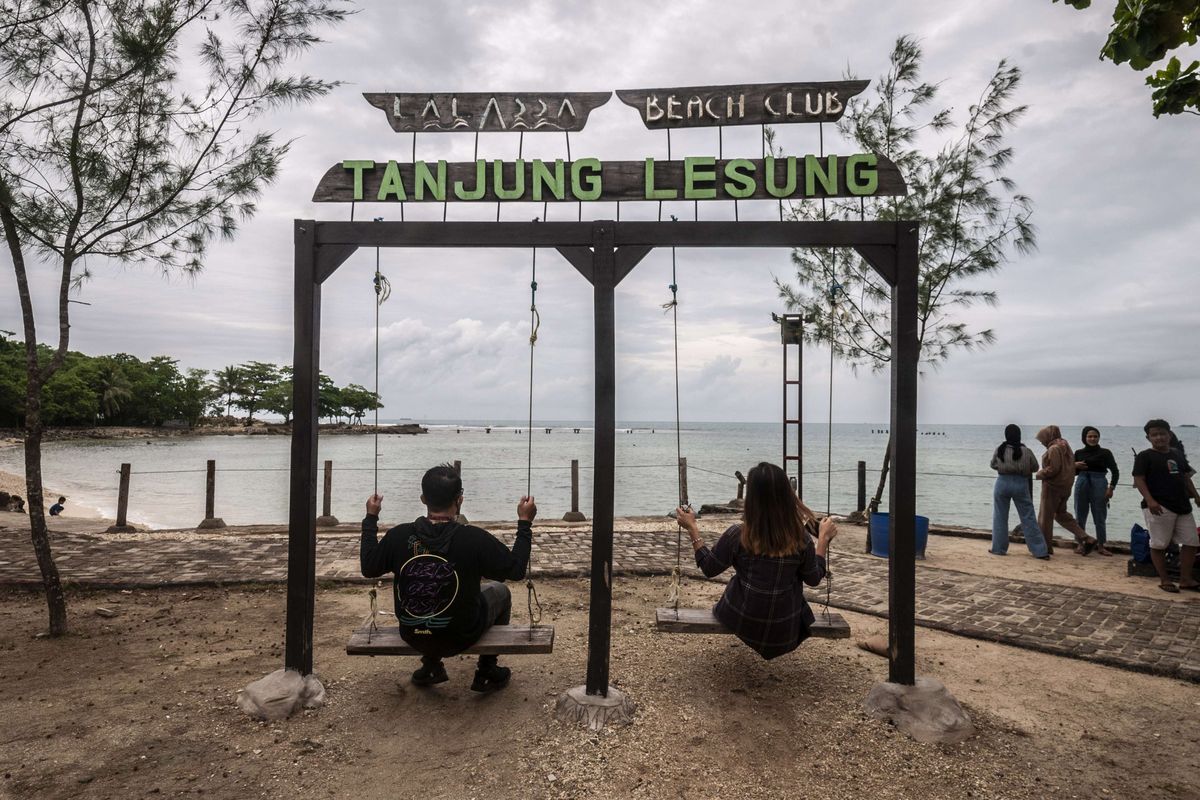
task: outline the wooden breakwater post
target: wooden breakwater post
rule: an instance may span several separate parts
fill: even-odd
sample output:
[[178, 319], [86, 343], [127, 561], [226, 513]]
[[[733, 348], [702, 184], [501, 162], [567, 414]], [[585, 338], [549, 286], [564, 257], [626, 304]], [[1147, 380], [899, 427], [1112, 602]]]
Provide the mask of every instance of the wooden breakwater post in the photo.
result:
[[322, 514], [316, 520], [317, 527], [334, 527], [338, 525], [339, 521], [331, 512], [332, 486], [332, 480], [333, 464], [332, 460], [324, 460]]
[[572, 459], [571, 464], [571, 510], [564, 515], [563, 520], [570, 522], [578, 522], [585, 521], [586, 517], [579, 510], [579, 463], [578, 459]]
[[678, 461], [679, 481], [680, 504], [685, 507], [689, 505], [689, 499], [687, 475], [687, 457], [679, 457]]
[[215, 460], [208, 460], [206, 466], [206, 485], [205, 518], [198, 524], [197, 529], [218, 529], [227, 527], [223, 520], [215, 516]]
[[744, 506], [744, 498], [746, 482], [746, 478], [741, 471], [735, 471], [734, 475], [738, 479], [737, 493], [736, 497], [728, 503], [730, 506], [740, 508]]
[[134, 532], [134, 528], [128, 524], [127, 519], [128, 504], [131, 470], [131, 464], [122, 462], [120, 470], [119, 490], [117, 516], [115, 524], [107, 528], [107, 532]]
[[861, 460], [857, 462], [857, 498], [856, 511], [861, 515], [865, 515], [866, 507], [866, 462]]

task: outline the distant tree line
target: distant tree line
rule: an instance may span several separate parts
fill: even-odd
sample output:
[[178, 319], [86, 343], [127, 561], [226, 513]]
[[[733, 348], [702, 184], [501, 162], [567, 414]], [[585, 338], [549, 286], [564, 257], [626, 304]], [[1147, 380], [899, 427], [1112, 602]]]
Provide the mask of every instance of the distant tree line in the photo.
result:
[[[292, 368], [256, 361], [226, 367], [214, 372], [201, 369], [180, 370], [176, 359], [159, 355], [144, 361], [127, 354], [92, 356], [69, 350], [61, 367], [44, 385], [42, 412], [45, 423], [51, 426], [160, 426], [169, 421], [182, 421], [193, 427], [212, 417], [229, 417], [241, 411], [248, 423], [269, 413], [290, 422], [292, 407]], [[24, 424], [25, 380], [25, 345], [0, 333], [0, 427], [19, 427]], [[340, 388], [327, 375], [320, 374], [318, 414], [324, 419], [360, 424], [368, 412], [383, 407], [375, 393], [355, 383]], [[48, 358], [52, 348], [38, 345]]]

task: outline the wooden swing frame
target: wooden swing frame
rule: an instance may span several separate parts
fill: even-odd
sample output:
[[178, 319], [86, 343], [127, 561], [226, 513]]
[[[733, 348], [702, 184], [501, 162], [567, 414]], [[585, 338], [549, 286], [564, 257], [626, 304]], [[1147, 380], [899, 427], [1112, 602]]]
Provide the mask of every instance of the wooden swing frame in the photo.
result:
[[294, 227], [295, 260], [293, 433], [291, 443], [285, 667], [309, 675], [313, 670], [313, 640], [318, 464], [317, 453], [321, 286], [359, 247], [554, 248], [594, 287], [595, 425], [591, 570], [586, 693], [607, 697], [609, 687], [615, 464], [615, 287], [654, 247], [853, 247], [890, 285], [892, 292], [891, 428], [893, 469], [889, 497], [892, 526], [889, 560], [889, 681], [910, 685], [915, 683], [915, 530], [916, 420], [919, 350], [918, 330], [918, 223], [910, 221], [808, 221], [620, 222], [609, 220], [570, 222], [362, 222], [295, 220]]

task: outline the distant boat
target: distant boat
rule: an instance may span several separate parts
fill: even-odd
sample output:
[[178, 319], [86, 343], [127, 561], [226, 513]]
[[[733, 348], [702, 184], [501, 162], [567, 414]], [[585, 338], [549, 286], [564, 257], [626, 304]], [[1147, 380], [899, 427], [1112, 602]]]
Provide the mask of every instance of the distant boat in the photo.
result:
[[1195, 424], [1183, 424], [1179, 427], [1188, 428], [1194, 428], [1199, 427]]

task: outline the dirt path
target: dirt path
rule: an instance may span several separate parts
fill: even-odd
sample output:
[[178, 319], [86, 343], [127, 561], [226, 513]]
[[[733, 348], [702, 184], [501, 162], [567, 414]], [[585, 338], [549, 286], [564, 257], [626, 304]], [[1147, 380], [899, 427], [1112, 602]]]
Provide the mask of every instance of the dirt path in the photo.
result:
[[[368, 609], [361, 589], [322, 590], [317, 598], [316, 665], [328, 688], [328, 706], [275, 725], [250, 721], [234, 708], [235, 690], [281, 665], [283, 590], [182, 589], [72, 594], [75, 634], [59, 641], [33, 638], [44, 626], [44, 609], [36, 592], [9, 591], [0, 605], [0, 717], [5, 720], [0, 798], [194, 797], [660, 798], [745, 797], [1005, 798], [1088, 797], [1188, 798], [1200, 796], [1200, 686], [919, 630], [919, 672], [941, 678], [972, 713], [980, 732], [961, 746], [922, 746], [864, 716], [860, 705], [869, 687], [886, 676], [886, 663], [844, 641], [809, 641], [796, 653], [766, 663], [729, 637], [663, 635], [653, 630], [653, 607], [664, 602], [665, 578], [619, 579], [614, 588], [612, 677], [639, 705], [633, 726], [594, 734], [556, 723], [549, 712], [558, 693], [582, 681], [586, 657], [587, 583], [576, 579], [547, 581], [539, 588], [557, 636], [553, 655], [512, 658], [516, 678], [508, 690], [486, 698], [467, 691], [472, 665], [465, 657], [450, 661], [451, 682], [421, 691], [406, 682], [413, 660], [346, 657], [343, 642]], [[712, 602], [721, 585], [688, 580], [686, 603]], [[884, 630], [880, 619], [847, 614], [858, 636]], [[117, 611], [111, 619], [94, 614], [97, 606]]]

